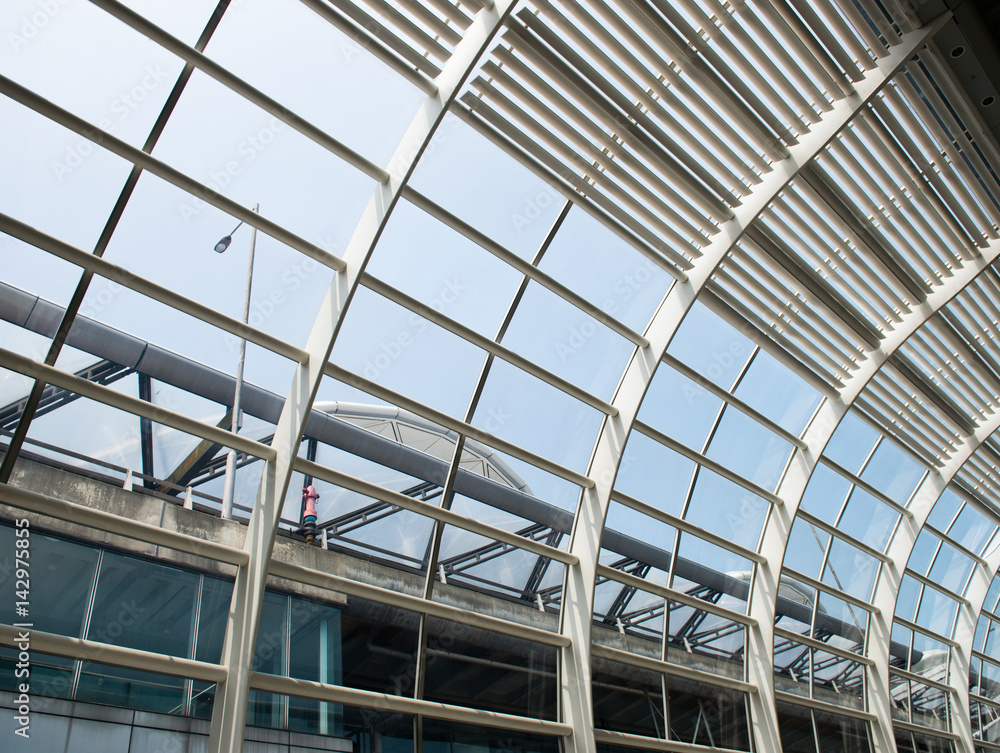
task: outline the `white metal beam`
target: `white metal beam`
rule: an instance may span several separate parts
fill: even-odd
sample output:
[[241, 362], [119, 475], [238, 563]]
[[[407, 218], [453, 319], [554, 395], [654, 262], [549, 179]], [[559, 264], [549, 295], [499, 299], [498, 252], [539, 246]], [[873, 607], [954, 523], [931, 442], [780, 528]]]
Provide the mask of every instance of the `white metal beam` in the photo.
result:
[[272, 442], [277, 459], [266, 468], [250, 520], [244, 547], [251, 558], [248, 566], [237, 571], [221, 663], [230, 671], [227, 681], [219, 685], [215, 698], [208, 749], [212, 753], [238, 753], [242, 748], [255, 639], [272, 550], [284, 497], [290, 480], [306, 420], [325, 371], [325, 367], [344, 316], [372, 252], [419, 158], [429, 145], [455, 95], [489, 44], [513, 5], [513, 0], [503, 0], [480, 12], [437, 80], [437, 91], [427, 98], [411, 123], [389, 163], [388, 180], [377, 185], [344, 254], [342, 271], [334, 278], [316, 318], [305, 348], [310, 358], [297, 369]]
[[[560, 687], [564, 720], [578, 730], [594, 729], [590, 667], [590, 650], [595, 578], [600, 549], [601, 533], [628, 435], [634, 425], [641, 402], [670, 341], [719, 264], [768, 205], [806, 167], [867, 104], [938, 28], [938, 22], [907, 36], [879, 65], [862, 78], [848, 96], [834, 103], [832, 110], [808, 133], [789, 149], [790, 156], [773, 164], [773, 168], [712, 239], [685, 278], [672, 287], [645, 334], [651, 346], [635, 351], [612, 402], [620, 413], [604, 421], [588, 471], [596, 486], [583, 490], [568, 550], [580, 557], [580, 566], [567, 567], [560, 628], [571, 640], [571, 645], [560, 652]], [[801, 491], [821, 449], [815, 435], [806, 438], [807, 450], [798, 450], [793, 457], [791, 477], [797, 493], [780, 495], [787, 504], [773, 507], [762, 550], [769, 560], [756, 568], [749, 615], [758, 621], [758, 628], [748, 631], [748, 679], [759, 691], [750, 695], [756, 750], [780, 750], [773, 686], [773, 622], [780, 560]], [[595, 753], [594, 739], [574, 735], [572, 753]]]

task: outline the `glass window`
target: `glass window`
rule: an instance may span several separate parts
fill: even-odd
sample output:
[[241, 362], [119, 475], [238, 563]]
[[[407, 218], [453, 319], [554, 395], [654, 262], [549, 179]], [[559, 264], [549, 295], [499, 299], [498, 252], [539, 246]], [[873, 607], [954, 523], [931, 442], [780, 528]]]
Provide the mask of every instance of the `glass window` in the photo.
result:
[[199, 577], [192, 572], [111, 552], [105, 551], [101, 564], [87, 638], [99, 642], [182, 657], [190, 657], [193, 652], [194, 607]]

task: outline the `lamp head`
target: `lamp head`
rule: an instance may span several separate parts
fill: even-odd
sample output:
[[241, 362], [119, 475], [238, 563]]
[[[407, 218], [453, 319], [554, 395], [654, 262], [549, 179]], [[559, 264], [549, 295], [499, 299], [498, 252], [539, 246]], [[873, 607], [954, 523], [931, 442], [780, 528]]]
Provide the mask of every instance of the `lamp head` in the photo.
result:
[[228, 235], [223, 238], [215, 245], [214, 250], [218, 253], [222, 253], [226, 251], [230, 244], [232, 240], [231, 235]]

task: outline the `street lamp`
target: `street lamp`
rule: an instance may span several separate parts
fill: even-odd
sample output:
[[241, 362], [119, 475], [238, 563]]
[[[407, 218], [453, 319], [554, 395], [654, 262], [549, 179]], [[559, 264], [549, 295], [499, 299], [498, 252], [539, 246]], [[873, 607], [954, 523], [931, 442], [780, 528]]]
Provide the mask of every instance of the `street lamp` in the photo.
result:
[[[232, 516], [235, 485], [235, 479], [237, 456], [237, 450], [230, 448], [227, 455], [225, 481], [221, 517], [229, 520]], [[240, 406], [243, 381], [246, 347], [246, 339], [241, 337], [235, 389], [231, 421], [231, 432], [238, 435], [242, 423]], [[257, 228], [253, 226], [251, 234], [248, 266], [242, 322], [248, 325], [251, 295]], [[225, 253], [232, 240], [232, 236], [244, 222], [242, 220], [231, 233], [221, 239], [213, 249], [218, 253]], [[255, 204], [252, 211], [259, 214], [259, 204]]]

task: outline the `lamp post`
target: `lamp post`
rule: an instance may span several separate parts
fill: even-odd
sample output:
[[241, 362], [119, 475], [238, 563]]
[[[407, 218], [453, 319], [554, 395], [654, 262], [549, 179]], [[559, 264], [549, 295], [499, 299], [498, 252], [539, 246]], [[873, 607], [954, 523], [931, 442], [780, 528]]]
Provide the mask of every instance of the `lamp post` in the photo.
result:
[[[221, 517], [229, 520], [232, 516], [235, 485], [237, 454], [235, 449], [230, 448], [227, 454], [225, 480]], [[238, 435], [242, 422], [240, 404], [243, 381], [246, 347], [246, 339], [241, 337], [231, 421], [231, 432]], [[242, 322], [248, 324], [251, 296], [257, 228], [253, 226], [251, 234], [248, 266]], [[232, 240], [232, 236], [244, 222], [242, 220], [231, 233], [220, 240], [214, 247], [217, 253], [225, 253]], [[254, 204], [253, 213], [259, 213], [259, 204]]]

